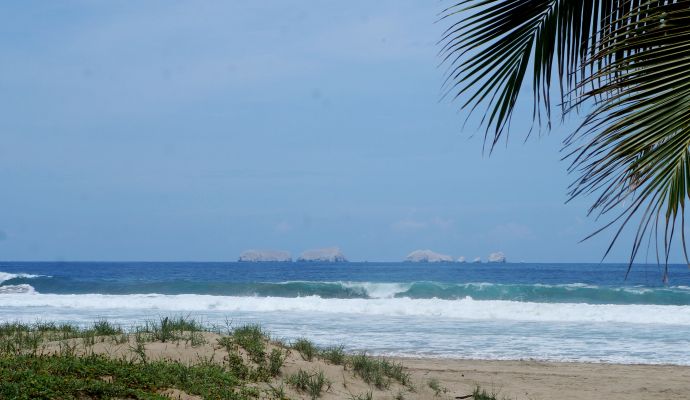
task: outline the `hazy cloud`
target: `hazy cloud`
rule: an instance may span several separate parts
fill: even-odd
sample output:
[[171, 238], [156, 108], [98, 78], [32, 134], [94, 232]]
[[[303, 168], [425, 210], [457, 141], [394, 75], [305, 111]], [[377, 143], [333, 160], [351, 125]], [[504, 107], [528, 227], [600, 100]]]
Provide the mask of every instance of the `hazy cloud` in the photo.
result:
[[530, 227], [525, 225], [513, 222], [503, 224], [499, 225], [490, 230], [490, 235], [496, 237], [502, 238], [523, 239], [532, 239], [535, 237], [533, 232]]
[[439, 217], [433, 217], [435, 218], [421, 220], [408, 218], [397, 221], [391, 225], [391, 229], [397, 232], [410, 232], [431, 229], [438, 229], [443, 230], [451, 228], [453, 225], [453, 220]]
[[274, 227], [274, 231], [278, 233], [286, 233], [292, 230], [292, 226], [286, 221], [282, 221]]

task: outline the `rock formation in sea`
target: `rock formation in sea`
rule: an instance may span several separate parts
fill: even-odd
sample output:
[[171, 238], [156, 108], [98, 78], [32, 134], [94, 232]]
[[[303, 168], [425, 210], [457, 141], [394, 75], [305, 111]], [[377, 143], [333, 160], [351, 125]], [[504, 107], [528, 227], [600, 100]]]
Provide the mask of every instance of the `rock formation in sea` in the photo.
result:
[[481, 263], [481, 257], [477, 257], [471, 262], [476, 263]]
[[430, 263], [437, 262], [452, 262], [453, 258], [450, 256], [442, 254], [429, 250], [417, 250], [410, 253], [406, 258], [406, 262], [426, 262]]
[[289, 252], [284, 251], [270, 250], [245, 250], [240, 256], [238, 261], [243, 262], [291, 262], [292, 258]]
[[346, 258], [339, 248], [335, 247], [330, 248], [314, 249], [303, 252], [297, 260], [299, 262], [329, 262], [333, 263], [338, 262], [347, 262]]
[[466, 263], [466, 258], [464, 256], [460, 256], [456, 261], [459, 263]]
[[491, 263], [504, 263], [506, 262], [506, 258], [504, 254], [505, 253], [498, 251], [500, 252], [495, 252], [490, 254], [488, 258], [488, 262]]

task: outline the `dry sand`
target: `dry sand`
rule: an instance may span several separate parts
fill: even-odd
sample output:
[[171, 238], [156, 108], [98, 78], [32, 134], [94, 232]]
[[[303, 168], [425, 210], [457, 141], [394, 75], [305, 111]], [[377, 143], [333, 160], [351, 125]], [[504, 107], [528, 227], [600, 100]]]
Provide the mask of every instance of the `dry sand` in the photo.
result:
[[[347, 368], [320, 360], [305, 361], [296, 351], [290, 350], [287, 355], [281, 374], [270, 384], [277, 387], [283, 385], [291, 399], [308, 399], [309, 397], [293, 390], [282, 382], [285, 378], [301, 369], [311, 372], [323, 371], [331, 382], [330, 389], [320, 398], [328, 400], [352, 399], [356, 396], [372, 392], [374, 400], [454, 399], [468, 398], [477, 384], [488, 391], [498, 392], [498, 399], [538, 400], [571, 399], [641, 400], [646, 399], [690, 399], [690, 367], [670, 366], [540, 362], [532, 361], [501, 361], [395, 358], [390, 360], [402, 363], [411, 375], [414, 391], [393, 382], [387, 390], [378, 390], [368, 385]], [[204, 333], [206, 343], [200, 346], [194, 346], [184, 341], [172, 343], [150, 342], [145, 345], [147, 358], [175, 360], [190, 364], [205, 360], [212, 360], [222, 363], [227, 355], [226, 348], [217, 344], [218, 334]], [[135, 340], [130, 337], [130, 343], [116, 344], [106, 340], [91, 346], [80, 346], [80, 339], [71, 340], [81, 351], [108, 354], [114, 357], [138, 357], [131, 351]], [[200, 399], [174, 389], [163, 392], [171, 398], [193, 400]], [[44, 350], [49, 353], [58, 350], [58, 343], [51, 343]], [[433, 390], [428, 383], [438, 381], [441, 391]], [[271, 343], [269, 348], [279, 344]], [[247, 355], [242, 356], [249, 363]]]
[[406, 366], [416, 379], [421, 380], [427, 377], [435, 377], [449, 390], [450, 398], [469, 393], [476, 385], [499, 392], [498, 398], [547, 400], [552, 399], [584, 400], [601, 399], [611, 400], [690, 399], [690, 367], [663, 365], [635, 365], [522, 361], [447, 360], [443, 359], [398, 359]]

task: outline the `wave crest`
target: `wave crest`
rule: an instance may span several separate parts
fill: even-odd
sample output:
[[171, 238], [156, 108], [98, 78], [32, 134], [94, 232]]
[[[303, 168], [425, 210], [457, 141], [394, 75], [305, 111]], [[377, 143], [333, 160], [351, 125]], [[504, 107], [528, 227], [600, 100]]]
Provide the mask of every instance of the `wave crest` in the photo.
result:
[[606, 305], [564, 303], [538, 303], [495, 300], [479, 301], [468, 298], [457, 300], [397, 298], [383, 299], [326, 299], [316, 296], [293, 298], [215, 296], [205, 295], [164, 295], [160, 294], [104, 295], [99, 294], [69, 295], [36, 294], [32, 296], [21, 294], [4, 294], [2, 300], [3, 307], [32, 307], [89, 310], [149, 310], [172, 312], [218, 311], [223, 312], [310, 312], [336, 314], [437, 317], [445, 319], [529, 321], [541, 322], [546, 321], [567, 322], [659, 324], [666, 325], [690, 325], [690, 306], [632, 305]]
[[28, 279], [41, 277], [45, 277], [45, 275], [39, 275], [23, 273], [12, 273], [4, 272], [0, 271], [0, 284], [1, 284], [6, 281], [14, 279]]

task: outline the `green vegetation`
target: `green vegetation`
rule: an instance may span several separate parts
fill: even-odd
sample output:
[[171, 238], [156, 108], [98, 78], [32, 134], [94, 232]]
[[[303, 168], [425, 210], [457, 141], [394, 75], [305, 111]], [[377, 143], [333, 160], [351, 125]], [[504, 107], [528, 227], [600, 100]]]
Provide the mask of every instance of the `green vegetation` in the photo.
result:
[[363, 394], [355, 395], [351, 395], [351, 400], [373, 400], [373, 392], [371, 391], [368, 392]]
[[428, 385], [434, 392], [435, 396], [439, 396], [443, 393], [444, 393], [448, 392], [446, 388], [442, 386], [438, 380], [434, 378], [433, 378], [428, 381]]
[[384, 359], [372, 358], [363, 353], [350, 357], [350, 364], [355, 374], [362, 378], [366, 382], [380, 389], [385, 389], [389, 387], [392, 379], [397, 381], [404, 386], [410, 386], [410, 377], [401, 364], [390, 362]]
[[498, 400], [497, 398], [497, 394], [493, 392], [489, 393], [479, 387], [476, 387], [472, 395], [473, 399], [476, 400]]
[[[258, 381], [268, 382], [270, 379], [279, 375], [285, 359], [285, 353], [279, 347], [273, 348], [267, 355], [267, 347], [271, 340], [265, 332], [257, 325], [245, 325], [237, 328], [231, 331], [229, 336], [224, 336], [218, 339], [218, 344], [224, 347], [228, 353], [227, 362], [231, 370], [239, 376]], [[246, 365], [240, 353], [240, 349], [244, 350], [249, 358], [255, 365], [255, 367]]]
[[271, 385], [269, 385], [273, 395], [276, 400], [287, 400], [288, 398], [283, 384], [281, 382], [281, 385], [276, 387]]
[[268, 370], [271, 376], [275, 376], [279, 375], [285, 359], [285, 355], [281, 350], [277, 349], [272, 349], [269, 357], [268, 366]]
[[290, 385], [299, 391], [308, 394], [311, 398], [313, 400], [321, 396], [321, 394], [324, 390], [328, 391], [330, 389], [331, 383], [324, 375], [323, 371], [319, 371], [311, 374], [301, 369], [296, 373], [289, 376], [286, 381]]
[[304, 338], [300, 338], [293, 343], [291, 347], [300, 353], [301, 357], [306, 361], [311, 361], [319, 352], [318, 348], [310, 341]]
[[48, 356], [24, 355], [0, 355], [0, 398], [9, 399], [59, 399], [114, 398], [167, 399], [158, 392], [170, 388], [175, 388], [207, 398], [242, 399], [256, 398], [258, 393], [244, 385], [242, 381], [227, 371], [220, 365], [210, 363], [187, 366], [177, 362], [162, 361], [143, 363], [109, 358], [103, 355], [77, 356], [73, 354], [57, 354]]
[[[272, 340], [257, 324], [237, 327], [217, 337], [217, 346], [207, 346], [193, 359], [171, 359], [164, 352], [166, 348], [194, 348], [206, 342], [210, 330], [192, 319], [164, 317], [126, 330], [105, 320], [100, 320], [89, 326], [49, 323], [4, 323], [0, 325], [0, 399], [85, 399], [106, 398], [163, 399], [165, 391], [173, 389], [210, 399], [287, 399], [285, 385], [315, 400], [331, 388], [331, 383], [322, 370], [309, 372], [302, 369], [280, 379], [285, 361], [292, 349], [307, 361], [318, 361], [341, 366], [368, 384], [380, 389], [388, 389], [394, 380], [413, 392], [409, 375], [400, 364], [362, 354], [348, 355], [342, 346], [320, 348], [306, 339], [299, 339], [289, 347]], [[372, 391], [351, 396], [358, 400], [372, 400]], [[405, 398], [399, 389], [397, 399]], [[216, 351], [222, 351], [222, 357], [216, 357]]]
[[180, 316], [175, 318], [165, 317], [160, 318], [159, 321], [147, 321], [143, 327], [136, 328], [135, 334], [138, 342], [160, 341], [161, 342], [184, 341], [192, 344], [192, 346], [199, 346], [205, 343], [202, 332], [206, 330], [203, 325], [188, 317], [184, 317]]
[[686, 1], [658, 1], [606, 0], [565, 1], [468, 0], [457, 2], [442, 13], [449, 26], [442, 38], [441, 58], [448, 64], [445, 96], [461, 101], [461, 108], [481, 113], [480, 123], [486, 127], [485, 142], [492, 150], [502, 137], [507, 139], [514, 110], [524, 113], [519, 96], [526, 91], [531, 98], [534, 123], [550, 131], [553, 110], [562, 122], [583, 111], [577, 127], [564, 141], [566, 158], [570, 160], [569, 172], [577, 175], [569, 190], [570, 199], [593, 194], [594, 201], [588, 212], [598, 218], [609, 217], [600, 231], [613, 226], [611, 246], [632, 221], [630, 264], [651, 245], [656, 248], [656, 261], [668, 264], [669, 254], [679, 252], [673, 241], [678, 241], [687, 258], [685, 234], [685, 201], [690, 198], [690, 182], [687, 178], [690, 167], [690, 81], [679, 78], [690, 75], [690, 63], [684, 55], [690, 42], [690, 8]]
[[259, 363], [263, 362], [266, 354], [266, 347], [265, 343], [268, 339], [261, 329], [259, 325], [245, 325], [234, 330], [231, 336], [232, 340], [238, 345], [245, 349], [253, 361]]
[[343, 346], [331, 346], [320, 351], [319, 354], [320, 357], [335, 365], [345, 365], [347, 361], [347, 355], [345, 354]]
[[112, 324], [106, 320], [99, 320], [94, 323], [92, 328], [94, 335], [99, 336], [110, 336], [123, 333], [122, 328], [118, 326]]
[[[284, 352], [277, 348], [273, 349], [268, 356], [259, 360], [258, 355], [265, 355], [265, 343], [268, 339], [257, 326], [240, 327], [232, 332], [231, 336], [220, 338], [231, 343], [227, 358], [220, 362], [202, 359], [190, 364], [172, 360], [151, 360], [147, 354], [147, 343], [160, 342], [178, 345], [183, 342], [194, 347], [204, 343], [203, 333], [206, 329], [191, 318], [165, 318], [133, 328], [129, 333], [103, 319], [86, 328], [70, 324], [40, 323], [31, 324], [13, 323], [0, 323], [0, 399], [79, 399], [104, 398], [167, 399], [161, 392], [170, 389], [177, 389], [189, 394], [216, 399], [245, 399], [266, 398], [285, 399], [284, 392], [260, 389], [258, 385], [279, 374], [285, 357]], [[94, 346], [99, 343], [125, 345], [131, 356], [95, 353]], [[255, 366], [245, 362], [236, 350], [238, 344], [257, 362]]]

